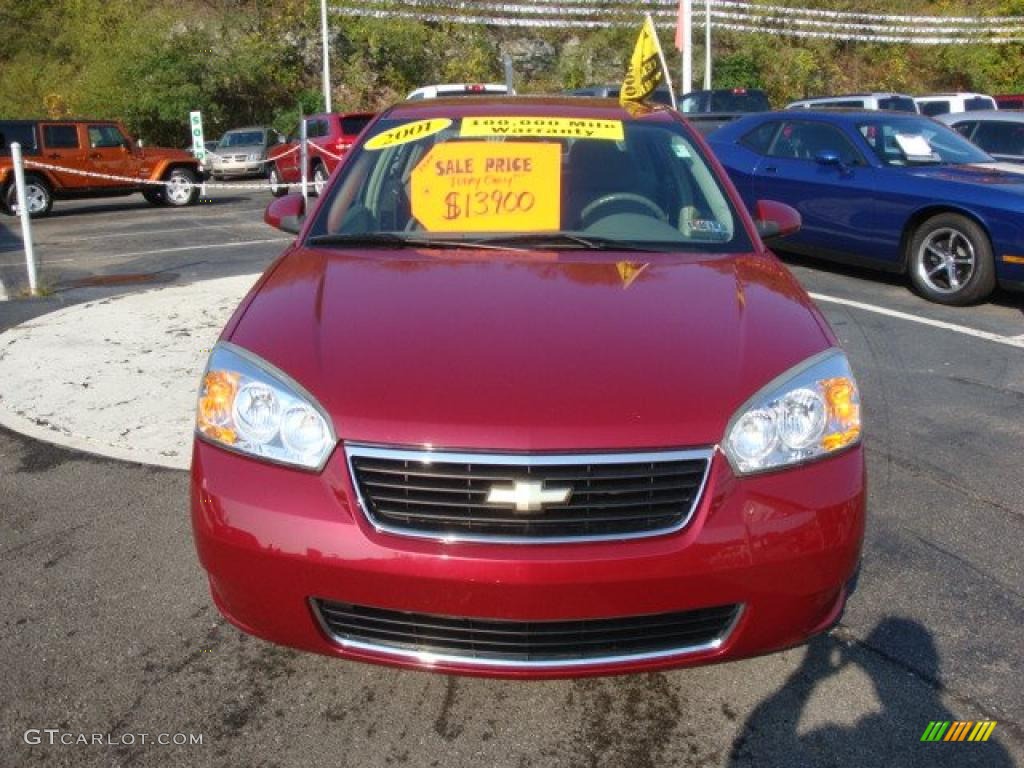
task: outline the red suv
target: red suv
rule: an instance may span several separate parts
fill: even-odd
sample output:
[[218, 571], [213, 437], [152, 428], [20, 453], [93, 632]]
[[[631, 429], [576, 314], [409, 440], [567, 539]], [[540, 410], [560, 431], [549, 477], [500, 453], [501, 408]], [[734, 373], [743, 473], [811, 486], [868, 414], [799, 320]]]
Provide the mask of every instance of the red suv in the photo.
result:
[[[315, 194], [319, 194], [339, 161], [373, 117], [373, 113], [324, 113], [305, 117], [308, 143], [308, 178], [312, 180]], [[272, 194], [277, 197], [286, 194], [288, 184], [300, 182], [302, 176], [300, 162], [300, 126], [297, 125], [285, 142], [270, 150], [268, 156], [268, 176]]]

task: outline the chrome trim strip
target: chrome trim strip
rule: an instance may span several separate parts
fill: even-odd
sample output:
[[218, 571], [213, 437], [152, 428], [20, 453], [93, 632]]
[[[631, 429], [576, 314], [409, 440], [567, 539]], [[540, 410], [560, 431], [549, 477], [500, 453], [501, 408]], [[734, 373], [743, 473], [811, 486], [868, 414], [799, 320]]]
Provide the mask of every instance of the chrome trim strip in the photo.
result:
[[723, 647], [730, 638], [745, 612], [746, 604], [739, 603], [733, 618], [718, 637], [711, 641], [697, 645], [633, 654], [621, 654], [580, 659], [558, 659], [525, 661], [506, 659], [485, 659], [425, 651], [420, 651], [354, 640], [334, 634], [327, 625], [315, 598], [309, 598], [311, 609], [321, 629], [330, 640], [344, 649], [369, 652], [413, 661], [427, 666], [442, 663], [447, 663], [484, 668], [535, 670], [568, 669], [602, 665], [674, 658], [715, 650]]
[[[522, 453], [480, 453], [417, 449], [401, 449], [357, 443], [344, 443], [344, 448], [349, 475], [360, 509], [377, 532], [407, 537], [452, 543], [468, 542], [498, 544], [558, 544], [632, 540], [667, 535], [680, 531], [689, 524], [701, 502], [710, 472], [715, 448], [678, 450], [589, 454], [567, 453], [526, 454]], [[352, 457], [379, 458], [418, 461], [425, 463], [440, 462], [529, 466], [544, 466], [568, 464], [616, 464], [694, 460], [706, 460], [705, 470], [688, 512], [679, 523], [669, 527], [627, 534], [601, 534], [559, 537], [519, 537], [461, 533], [452, 535], [440, 535], [381, 523], [370, 512], [356, 478]]]

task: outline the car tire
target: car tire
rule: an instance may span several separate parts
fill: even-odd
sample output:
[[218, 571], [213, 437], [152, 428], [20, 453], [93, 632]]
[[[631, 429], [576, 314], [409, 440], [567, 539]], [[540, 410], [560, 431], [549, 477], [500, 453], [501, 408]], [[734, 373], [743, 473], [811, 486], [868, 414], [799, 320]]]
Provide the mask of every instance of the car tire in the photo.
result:
[[163, 205], [166, 202], [164, 194], [163, 187], [155, 187], [148, 188], [142, 191], [142, 194], [146, 201], [155, 206]]
[[975, 303], [989, 296], [995, 288], [996, 281], [992, 247], [986, 232], [977, 223], [963, 215], [952, 213], [944, 213], [929, 218], [916, 228], [909, 243], [907, 257], [907, 266], [911, 281], [916, 291], [925, 298], [937, 303], [959, 306]]
[[[52, 192], [48, 183], [44, 178], [35, 174], [25, 174], [26, 196], [30, 218], [38, 218], [46, 215], [50, 212], [53, 202]], [[12, 215], [16, 215], [17, 201], [17, 191], [13, 178], [7, 189], [4, 202], [6, 211]]]
[[318, 196], [321, 194], [326, 186], [329, 176], [323, 164], [318, 162], [313, 166], [312, 177], [312, 187], [311, 194]]
[[282, 182], [279, 171], [276, 165], [271, 165], [268, 175], [268, 181], [271, 194], [275, 197], [280, 197], [286, 194], [288, 190], [288, 186]]
[[190, 168], [173, 168], [165, 178], [165, 185], [161, 193], [166, 204], [175, 207], [189, 206], [195, 203], [199, 195], [199, 188], [195, 174]]

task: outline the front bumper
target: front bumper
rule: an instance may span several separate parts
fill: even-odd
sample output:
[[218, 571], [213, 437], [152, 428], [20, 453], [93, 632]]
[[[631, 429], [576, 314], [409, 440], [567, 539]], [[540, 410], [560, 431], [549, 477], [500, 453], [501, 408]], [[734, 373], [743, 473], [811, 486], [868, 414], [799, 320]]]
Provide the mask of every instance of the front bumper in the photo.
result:
[[244, 162], [234, 161], [216, 161], [208, 166], [209, 173], [215, 177], [235, 177], [258, 176], [264, 175], [266, 170], [266, 160], [248, 161]]
[[[196, 441], [192, 467], [192, 517], [198, 555], [209, 576], [212, 595], [221, 612], [243, 630], [279, 644], [346, 658], [455, 673], [540, 678], [633, 672], [742, 658], [796, 645], [831, 626], [843, 611], [847, 583], [858, 565], [864, 529], [865, 483], [862, 447], [795, 469], [738, 480], [721, 454], [715, 453], [705, 490], [689, 526], [676, 533], [631, 541], [525, 545], [439, 542], [377, 532], [359, 509], [340, 445], [320, 475], [266, 464]], [[611, 619], [661, 614], [735, 604], [743, 608], [718, 641], [647, 656], [606, 656], [581, 662], [494, 663], [455, 656], [411, 653], [331, 639], [314, 607], [318, 600], [434, 616], [529, 622]]]

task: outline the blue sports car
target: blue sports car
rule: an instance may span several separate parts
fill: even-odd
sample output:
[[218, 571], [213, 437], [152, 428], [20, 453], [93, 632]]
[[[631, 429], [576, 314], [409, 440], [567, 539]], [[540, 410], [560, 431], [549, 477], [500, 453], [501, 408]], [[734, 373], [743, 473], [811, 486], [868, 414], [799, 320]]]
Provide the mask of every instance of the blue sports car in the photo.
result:
[[1024, 175], [1001, 169], [994, 159], [950, 129], [926, 117], [879, 111], [802, 111], [753, 114], [730, 123], [706, 137], [749, 207], [758, 199], [769, 198], [789, 204], [802, 214], [803, 226], [781, 246], [796, 253], [864, 264], [892, 272], [908, 273], [915, 288], [927, 299], [957, 306], [977, 302], [990, 294], [997, 282], [1006, 288], [1024, 290]]

